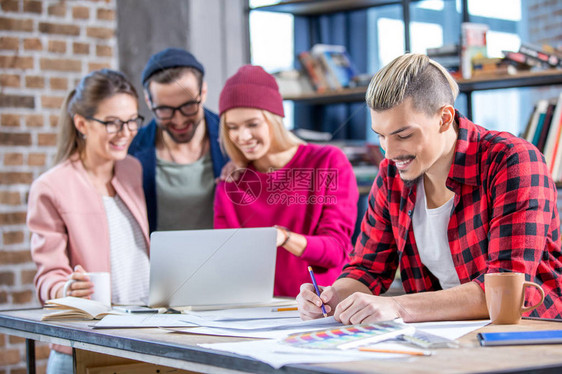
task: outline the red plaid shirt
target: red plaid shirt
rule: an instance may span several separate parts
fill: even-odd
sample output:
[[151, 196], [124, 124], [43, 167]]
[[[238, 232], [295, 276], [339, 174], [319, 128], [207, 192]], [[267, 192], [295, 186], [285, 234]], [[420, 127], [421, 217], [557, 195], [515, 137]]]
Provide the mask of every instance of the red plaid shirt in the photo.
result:
[[[541, 153], [531, 144], [508, 133], [489, 131], [474, 124], [457, 112], [456, 119], [459, 129], [454, 161], [448, 176], [447, 187], [455, 193], [454, 204], [448, 227], [448, 239], [453, 262], [461, 284], [473, 281], [484, 288], [484, 273], [509, 271], [526, 273], [526, 279], [540, 284], [545, 292], [545, 302], [529, 315], [549, 318], [562, 318], [562, 258], [559, 232], [560, 224], [556, 203], [557, 191]], [[358, 280], [368, 286], [375, 295], [383, 293], [389, 288], [399, 264], [404, 289], [408, 293], [441, 290], [439, 281], [421, 262], [412, 227], [412, 216], [416, 199], [416, 185], [410, 188], [405, 186], [393, 162], [386, 159], [380, 165], [379, 173], [369, 195], [367, 212], [362, 222], [361, 231], [349, 264], [345, 266], [341, 276]], [[534, 305], [541, 296], [533, 289], [528, 291], [527, 300]]]

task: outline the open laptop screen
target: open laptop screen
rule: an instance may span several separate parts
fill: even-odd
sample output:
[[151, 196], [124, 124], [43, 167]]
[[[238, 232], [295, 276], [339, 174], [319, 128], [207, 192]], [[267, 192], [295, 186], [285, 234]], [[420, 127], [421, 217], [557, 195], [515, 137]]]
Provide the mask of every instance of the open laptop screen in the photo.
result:
[[157, 231], [151, 234], [150, 263], [150, 282], [149, 305], [153, 307], [183, 307], [188, 306], [233, 304], [237, 305], [266, 303], [272, 300], [276, 257], [276, 228], [261, 228], [220, 229], [214, 230]]

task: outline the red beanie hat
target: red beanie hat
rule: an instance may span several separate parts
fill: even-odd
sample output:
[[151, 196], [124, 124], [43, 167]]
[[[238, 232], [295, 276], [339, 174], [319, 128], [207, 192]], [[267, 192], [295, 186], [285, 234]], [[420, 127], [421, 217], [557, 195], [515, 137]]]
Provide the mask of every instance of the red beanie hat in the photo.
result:
[[274, 114], [284, 117], [283, 100], [279, 91], [275, 78], [259, 66], [245, 65], [240, 68], [237, 72], [227, 80], [221, 92], [219, 100], [219, 114], [221, 115], [229, 109], [238, 108], [253, 108], [266, 110]]

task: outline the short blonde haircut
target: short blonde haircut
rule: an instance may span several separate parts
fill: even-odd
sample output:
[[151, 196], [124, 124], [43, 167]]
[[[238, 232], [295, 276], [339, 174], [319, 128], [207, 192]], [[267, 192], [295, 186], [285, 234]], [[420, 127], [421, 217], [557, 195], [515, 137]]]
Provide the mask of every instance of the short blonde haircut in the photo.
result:
[[414, 108], [431, 116], [435, 115], [440, 108], [445, 105], [453, 105], [459, 91], [458, 85], [445, 68], [425, 55], [408, 53], [395, 59], [376, 73], [371, 80], [366, 95], [367, 106], [376, 111], [383, 111], [394, 107], [402, 103], [406, 98], [412, 97]]
[[[293, 146], [306, 143], [285, 128], [282, 117], [265, 110], [260, 110], [262, 113], [270, 131], [271, 141], [271, 147], [270, 151], [275, 152], [281, 152], [287, 150]], [[250, 162], [249, 161], [232, 141], [229, 136], [227, 127], [226, 126], [226, 117], [229, 111], [227, 111], [221, 115], [220, 120], [219, 136], [221, 148], [237, 166], [246, 165]]]

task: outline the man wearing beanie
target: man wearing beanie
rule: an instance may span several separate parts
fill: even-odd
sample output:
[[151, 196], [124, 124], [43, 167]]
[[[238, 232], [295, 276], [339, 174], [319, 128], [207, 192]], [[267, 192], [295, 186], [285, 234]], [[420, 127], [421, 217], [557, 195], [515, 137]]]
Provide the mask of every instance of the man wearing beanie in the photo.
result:
[[218, 139], [218, 130], [219, 120], [216, 114], [204, 108], [207, 92], [207, 85], [204, 79], [204, 67], [192, 54], [184, 50], [175, 48], [168, 48], [151, 56], [142, 73], [142, 80], [146, 102], [155, 117], [146, 127], [140, 129], [129, 149], [129, 153], [139, 159], [143, 168], [143, 185], [147, 207], [150, 232], [157, 230], [208, 229], [213, 227], [213, 207], [215, 182], [227, 160], [220, 151]]

